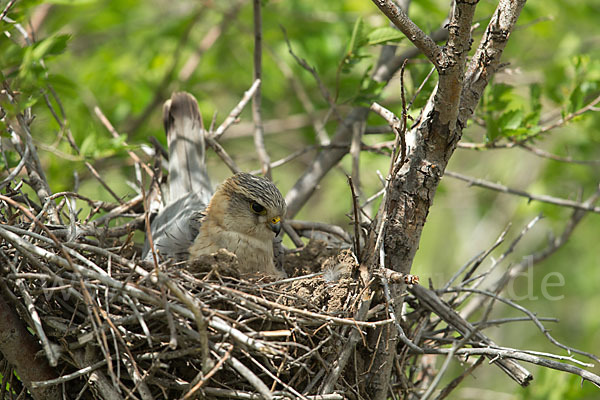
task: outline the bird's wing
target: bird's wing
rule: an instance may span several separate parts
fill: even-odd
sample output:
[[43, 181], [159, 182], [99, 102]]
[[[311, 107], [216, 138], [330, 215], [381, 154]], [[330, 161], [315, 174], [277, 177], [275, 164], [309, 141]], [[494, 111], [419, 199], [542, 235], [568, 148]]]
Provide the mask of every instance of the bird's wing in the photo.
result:
[[[153, 242], [157, 251], [164, 256], [181, 260], [187, 258], [188, 250], [198, 233], [202, 214], [212, 195], [212, 189], [205, 166], [205, 144], [201, 118], [196, 99], [188, 93], [179, 92], [173, 94], [171, 98], [164, 103], [163, 110], [163, 120], [169, 148], [169, 191], [165, 194], [167, 206], [161, 210], [152, 222], [151, 227]], [[142, 256], [145, 260], [151, 258], [149, 241], [145, 240]]]
[[[191, 193], [186, 196], [179, 199], [162, 210], [153, 220], [151, 226], [152, 237], [155, 249], [163, 256], [179, 260], [185, 260], [189, 255], [188, 251], [199, 231], [200, 223], [206, 204], [198, 193]], [[148, 260], [152, 259], [149, 242], [150, 241], [146, 240], [142, 254], [142, 258]]]
[[163, 109], [163, 121], [168, 143], [169, 153], [169, 199], [167, 203], [171, 203], [191, 193], [197, 193], [207, 205], [212, 194], [212, 190], [205, 163], [205, 144], [201, 118], [196, 99], [188, 93], [178, 92], [172, 95], [171, 99], [165, 102]]

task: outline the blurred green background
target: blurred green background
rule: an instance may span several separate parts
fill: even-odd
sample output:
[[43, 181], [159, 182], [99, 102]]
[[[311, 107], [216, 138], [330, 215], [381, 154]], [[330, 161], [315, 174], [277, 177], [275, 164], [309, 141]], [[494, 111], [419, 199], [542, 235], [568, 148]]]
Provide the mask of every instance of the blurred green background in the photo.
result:
[[[2, 21], [2, 29], [11, 35], [0, 38], [0, 70], [13, 89], [21, 92], [19, 107], [33, 105], [36, 118], [31, 128], [53, 191], [73, 190], [77, 171], [80, 193], [95, 199], [115, 201], [85, 169], [84, 160], [93, 164], [118, 195], [127, 200], [136, 194], [134, 169], [123, 142], [139, 154], [151, 135], [163, 142], [161, 104], [175, 90], [186, 90], [197, 96], [206, 126], [216, 111], [219, 124], [252, 84], [252, 3], [248, 1], [58, 0], [54, 1], [17, 1], [6, 15], [34, 31], [35, 46], [24, 47], [15, 26]], [[263, 120], [279, 124], [265, 138], [272, 161], [318, 141], [301, 102], [295, 84], [303, 87], [319, 119], [327, 116], [328, 104], [311, 74], [299, 66], [289, 54], [283, 28], [295, 53], [315, 68], [343, 116], [354, 106], [376, 100], [392, 110], [399, 110], [401, 93], [398, 76], [382, 91], [367, 78], [379, 54], [381, 43], [353, 43], [357, 27], [364, 36], [388, 25], [371, 1], [268, 0], [263, 2]], [[600, 30], [598, 26], [599, 0], [528, 2], [506, 49], [503, 60], [508, 63], [494, 79], [464, 136], [463, 142], [506, 142], [537, 134], [537, 129], [583, 107], [600, 93]], [[412, 272], [440, 287], [466, 261], [491, 245], [508, 224], [513, 224], [507, 236], [509, 243], [530, 220], [540, 213], [544, 216], [501, 266], [503, 270], [545, 245], [562, 231], [572, 211], [470, 186], [447, 177], [443, 180], [431, 209]], [[560, 318], [560, 323], [546, 322], [556, 340], [589, 352], [600, 353], [600, 275], [600, 215], [588, 215], [562, 249], [532, 270], [531, 275], [518, 278], [509, 293], [539, 316]], [[573, 164], [541, 158], [519, 148], [490, 150], [457, 150], [448, 169], [536, 193], [577, 200], [593, 194], [600, 180], [600, 163]], [[600, 396], [596, 387], [573, 376], [528, 365], [536, 376], [530, 388], [517, 387], [495, 368], [481, 367], [451, 396], [464, 399], [592, 399]], [[600, 114], [592, 111], [540, 136], [533, 145], [550, 153], [579, 160], [600, 160]], [[345, 176], [352, 168], [347, 156], [338, 168], [331, 171], [297, 218], [338, 224], [349, 230], [350, 195]], [[487, 331], [499, 343], [507, 346], [565, 354], [549, 343], [533, 324], [522, 322]], [[223, 137], [222, 144], [244, 170], [259, 169], [251, 136], [250, 107], [240, 117], [241, 123]], [[450, 8], [448, 0], [412, 1], [410, 15], [426, 32], [440, 28]], [[364, 199], [382, 188], [375, 171], [387, 172], [389, 158], [365, 152], [360, 160]], [[274, 178], [284, 195], [313, 158], [314, 150], [274, 171]], [[431, 67], [421, 56], [407, 65], [406, 80], [407, 99], [412, 97]], [[477, 10], [474, 37], [476, 46], [495, 6], [495, 1], [481, 1]], [[61, 103], [49, 96], [53, 106], [65, 112], [64, 127], [58, 126], [43, 98], [51, 84]], [[215, 183], [230, 174], [226, 167], [211, 153], [207, 164]], [[435, 73], [416, 99], [410, 113], [416, 117], [436, 82]], [[543, 295], [542, 284], [548, 273], [559, 273], [565, 284], [548, 289], [554, 300]], [[115, 141], [93, 112], [98, 105], [122, 136]], [[514, 310], [498, 305], [491, 317], [521, 316]], [[363, 142], [373, 144], [394, 139], [391, 134], [368, 135]], [[69, 129], [82, 154], [75, 153], [65, 138]], [[324, 126], [331, 136], [337, 124], [332, 116]], [[397, 40], [398, 53], [412, 46], [407, 40]], [[383, 125], [381, 118], [372, 114], [368, 125]], [[497, 258], [508, 248], [506, 243], [492, 254]], [[8, 156], [11, 168], [19, 160]], [[454, 373], [462, 368], [456, 361]]]

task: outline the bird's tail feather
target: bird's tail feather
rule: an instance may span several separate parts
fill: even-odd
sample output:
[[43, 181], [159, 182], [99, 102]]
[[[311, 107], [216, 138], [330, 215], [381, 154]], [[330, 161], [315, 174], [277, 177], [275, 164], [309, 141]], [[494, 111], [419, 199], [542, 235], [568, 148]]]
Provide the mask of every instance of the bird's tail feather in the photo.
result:
[[191, 193], [200, 194], [200, 198], [209, 198], [212, 190], [205, 163], [205, 143], [201, 118], [196, 99], [187, 92], [177, 92], [163, 105], [163, 121], [168, 143], [169, 153], [169, 204]]

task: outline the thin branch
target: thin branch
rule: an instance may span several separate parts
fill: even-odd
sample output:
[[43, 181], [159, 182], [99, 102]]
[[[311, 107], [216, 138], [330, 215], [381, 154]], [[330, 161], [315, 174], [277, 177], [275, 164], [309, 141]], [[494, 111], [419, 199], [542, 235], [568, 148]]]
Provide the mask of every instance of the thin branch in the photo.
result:
[[[96, 115], [100, 120], [101, 122], [111, 134], [114, 139], [119, 139], [119, 134], [111, 123], [101, 110], [99, 106], [95, 106], [94, 111]], [[154, 171], [151, 170], [149, 166], [142, 162], [136, 154], [130, 150], [126, 150], [131, 159], [136, 163], [140, 164], [151, 178], [154, 177]], [[128, 146], [127, 142], [124, 141], [122, 144], [126, 149]]]
[[179, 63], [180, 58], [184, 48], [190, 37], [192, 31], [195, 25], [200, 22], [202, 14], [206, 11], [205, 7], [199, 7], [191, 17], [182, 34], [173, 53], [169, 58], [172, 60], [170, 65], [164, 74], [161, 80], [154, 90], [154, 96], [137, 118], [133, 118], [126, 122], [123, 131], [130, 132], [136, 132], [148, 118], [152, 115], [154, 111], [163, 101], [166, 96], [166, 93], [175, 75], [175, 71]]
[[486, 357], [479, 357], [478, 360], [457, 377], [450, 382], [447, 386], [443, 388], [436, 398], [435, 400], [442, 400], [448, 396], [452, 390], [459, 386], [466, 376], [470, 375], [475, 369], [482, 365], [482, 364]]
[[542, 150], [532, 148], [528, 143], [532, 141], [541, 135], [566, 124], [566, 123], [583, 114], [590, 111], [598, 111], [595, 107], [600, 101], [600, 94], [580, 109], [579, 109], [545, 126], [541, 126], [539, 131], [535, 135], [531, 135], [519, 140], [515, 140], [504, 143], [495, 142], [483, 143], [475, 143], [463, 142], [459, 143], [459, 148], [470, 149], [507, 149], [519, 146], [537, 155], [544, 157], [566, 162], [579, 163], [598, 163], [600, 160], [584, 161], [573, 160], [571, 157], [561, 157], [553, 155]]
[[530, 201], [538, 201], [563, 207], [567, 207], [596, 213], [600, 213], [600, 207], [565, 199], [544, 195], [539, 195], [531, 194], [522, 190], [512, 188], [481, 179], [467, 176], [457, 173], [449, 171], [445, 171], [445, 175], [457, 179], [467, 182], [471, 185], [478, 186], [496, 191], [515, 195], [527, 198]]
[[[18, 164], [11, 172], [7, 177], [0, 182], [0, 189], [1, 189], [13, 180], [21, 171], [29, 161], [30, 153], [30, 147], [25, 145], [25, 149]], [[13, 136], [17, 134], [13, 131]], [[4, 164], [7, 165], [8, 169], [8, 164]]]
[[349, 186], [350, 186], [352, 199], [354, 220], [354, 251], [360, 263], [361, 257], [361, 253], [360, 242], [361, 238], [360, 231], [361, 233], [360, 226], [359, 208], [358, 201], [358, 197], [355, 190], [352, 177], [348, 175], [347, 178]]
[[198, 45], [195, 51], [187, 60], [179, 72], [178, 77], [179, 82], [184, 83], [188, 81], [198, 66], [204, 53], [210, 49], [214, 44], [232, 24], [240, 10], [243, 1], [237, 1], [228, 11], [224, 13], [219, 24], [210, 28]]
[[293, 50], [286, 31], [283, 27], [281, 27], [287, 46], [288, 50], [290, 54], [298, 64], [312, 75], [320, 91], [322, 96], [328, 104], [330, 108], [336, 117], [341, 120], [338, 113], [337, 106], [333, 98], [325, 84], [322, 81], [316, 69], [310, 65], [308, 63], [306, 60], [296, 55]]
[[388, 18], [399, 30], [403, 32], [410, 41], [438, 68], [442, 65], [445, 57], [440, 47], [412, 21], [402, 9], [396, 5], [394, 1], [390, 0], [373, 0], [373, 2]]
[[288, 81], [294, 94], [295, 94], [302, 105], [312, 125], [319, 143], [321, 145], [328, 145], [330, 141], [324, 122], [320, 119], [314, 106], [310, 99], [308, 94], [299, 78], [294, 73], [291, 68], [287, 65], [271, 47], [267, 47], [271, 55], [271, 57], [277, 64], [279, 68]]
[[520, 143], [519, 147], [539, 157], [550, 159], [555, 161], [569, 163], [574, 164], [589, 165], [600, 164], [600, 160], [578, 160], [568, 156], [565, 157], [556, 155], [541, 149], [532, 146], [524, 143]]
[[[465, 348], [456, 350], [455, 354], [467, 356], [480, 355], [485, 355], [496, 363], [500, 360], [509, 360], [511, 359], [523, 361], [549, 368], [577, 375], [584, 379], [589, 381], [600, 388], [600, 376], [586, 370], [567, 364], [525, 353], [521, 351], [492, 348]], [[434, 349], [428, 348], [424, 349], [426, 354], [448, 354], [451, 349]]]
[[338, 237], [348, 244], [352, 244], [352, 239], [350, 235], [342, 228], [336, 225], [333, 225], [320, 222], [309, 221], [295, 220], [285, 220], [294, 230], [301, 231], [313, 230], [328, 233]]
[[211, 136], [214, 140], [219, 140], [220, 138], [234, 122], [236, 122], [239, 116], [247, 104], [253, 97], [258, 89], [261, 83], [261, 79], [256, 79], [248, 90], [244, 94], [242, 98], [238, 104], [234, 107], [228, 116], [223, 122], [216, 130]]
[[0, 12], [0, 21], [4, 19], [7, 14], [16, 2], [16, 0], [10, 0], [6, 5], [2, 12], [1, 14]]
[[215, 152], [229, 168], [234, 174], [241, 171], [234, 161], [220, 144], [212, 138], [207, 136], [205, 138], [206, 142]]
[[[252, 112], [254, 124], [254, 143], [262, 169], [262, 173], [267, 179], [271, 180], [270, 158], [266, 150], [264, 140], [264, 132], [262, 120], [261, 107], [262, 98], [261, 95], [261, 87], [258, 87], [252, 99]], [[254, 32], [254, 77], [255, 81], [261, 79], [262, 75], [262, 27], [261, 4], [261, 0], [253, 0]]]
[[464, 83], [460, 97], [459, 116], [459, 124], [464, 128], [468, 119], [472, 116], [487, 85], [496, 72], [500, 65], [500, 60], [509, 38], [514, 28], [526, 0], [499, 0], [497, 8], [492, 16], [478, 47], [469, 64], [465, 74]]
[[596, 362], [600, 362], [599, 358], [593, 354], [579, 350], [563, 344], [559, 342], [551, 336], [549, 332], [539, 320], [534, 313], [512, 301], [502, 297], [493, 292], [478, 289], [468, 288], [460, 288], [454, 289], [450, 288], [445, 291], [450, 293], [455, 292], [471, 292], [481, 294], [493, 299], [504, 303], [526, 314], [550, 342], [556, 346], [565, 350], [570, 353], [572, 352], [583, 355], [596, 361]]
[[[489, 338], [479, 331], [471, 324], [463, 318], [455, 311], [442, 301], [436, 293], [419, 285], [410, 286], [408, 290], [416, 296], [420, 303], [437, 315], [443, 320], [450, 325], [464, 336], [472, 335], [473, 338], [479, 341], [483, 344], [496, 345]], [[532, 374], [520, 365], [512, 360], [498, 359], [500, 360], [493, 360], [495, 364], [505, 372], [510, 377], [522, 386], [527, 386], [533, 378]], [[425, 354], [428, 350], [424, 348]]]

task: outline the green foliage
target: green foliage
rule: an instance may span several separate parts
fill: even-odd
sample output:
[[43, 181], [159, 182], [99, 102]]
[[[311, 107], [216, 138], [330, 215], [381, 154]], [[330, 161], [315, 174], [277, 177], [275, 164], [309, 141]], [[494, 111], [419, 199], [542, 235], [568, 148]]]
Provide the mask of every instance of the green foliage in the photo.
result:
[[357, 67], [362, 62], [364, 69], [359, 81], [354, 84], [359, 90], [352, 94], [348, 100], [343, 100], [342, 102], [351, 104], [368, 106], [380, 96], [386, 84], [373, 80], [371, 76], [373, 65], [373, 55], [370, 50], [384, 44], [399, 43], [405, 38], [403, 34], [395, 28], [388, 26], [373, 28], [367, 27], [362, 17], [358, 17], [355, 21], [351, 36], [346, 48], [344, 56], [340, 62], [336, 82], [336, 93], [340, 92], [340, 73], [345, 74], [350, 74], [356, 71]]
[[528, 400], [580, 400], [587, 399], [591, 400], [597, 398], [598, 390], [594, 385], [588, 382], [582, 384], [581, 378], [573, 375], [568, 375], [558, 371], [546, 369], [540, 369], [537, 378], [539, 384], [529, 386], [529, 387], [522, 389], [518, 396], [519, 399]]
[[[32, 128], [52, 190], [73, 190], [73, 171], [80, 174], [81, 193], [98, 200], [115, 201], [83, 167], [84, 160], [94, 164], [120, 197], [133, 195], [126, 182], [134, 177], [127, 149], [138, 151], [151, 135], [166, 143], [162, 130], [160, 104], [174, 90], [188, 90], [197, 96], [206, 125], [218, 110], [217, 123], [221, 122], [252, 82], [252, 4], [244, 1], [237, 12], [229, 14], [233, 2], [145, 2], [137, 0], [54, 0], [50, 1], [18, 1], [8, 15], [25, 26], [40, 6], [51, 6], [32, 46], [25, 46], [15, 26], [2, 22], [2, 29], [10, 34], [0, 37], [0, 73], [19, 94], [15, 106], [0, 96], [9, 120], [29, 105], [36, 116]], [[464, 132], [465, 140], [500, 143], [535, 138], [534, 143], [549, 152], [584, 160], [600, 160], [600, 113], [588, 113], [540, 136], [540, 127], [562, 115], [566, 117], [585, 106], [600, 90], [600, 51], [593, 41], [598, 32], [596, 1], [570, 2], [556, 0], [527, 3], [516, 31], [512, 33], [503, 60], [510, 63], [486, 89], [475, 119]], [[284, 26], [294, 52], [314, 67], [343, 117], [349, 107], [383, 100], [390, 110], [400, 110], [399, 76], [387, 86], [370, 78], [382, 45], [397, 45], [397, 55], [413, 47], [369, 2], [350, 0], [327, 2], [312, 0], [263, 1], [263, 119], [269, 121], [307, 113], [290, 81], [279, 66], [285, 63], [321, 117], [330, 107], [312, 75], [295, 63], [290, 55], [280, 25]], [[540, 211], [547, 217], [527, 245], [517, 249], [513, 260], [545, 244], [549, 234], [559, 235], [571, 211], [472, 188], [444, 179], [437, 193], [418, 251], [414, 272], [439, 283], [477, 252], [486, 248], [510, 221], [517, 231]], [[508, 151], [457, 152], [449, 168], [534, 192], [575, 199], [580, 191], [587, 197], [600, 179], [598, 164], [576, 166], [538, 158], [517, 149]], [[573, 275], [564, 309], [538, 301], [529, 307], [568, 319], [575, 317], [570, 309], [590, 307], [578, 323], [556, 325], [552, 332], [564, 342], [587, 349], [595, 349], [600, 322], [592, 307], [600, 301], [591, 278], [597, 271], [595, 247], [600, 236], [598, 216], [591, 216], [589, 223], [579, 228], [571, 244], [543, 267]], [[523, 390], [497, 382], [498, 372], [481, 367], [479, 386], [517, 394], [525, 398], [594, 398], [588, 383], [580, 390], [578, 378], [540, 371], [530, 389]], [[338, 224], [347, 228], [349, 204], [348, 188], [342, 175], [334, 171], [316, 192], [313, 200], [297, 218]], [[274, 160], [316, 142], [313, 127], [309, 125], [267, 137], [267, 147]], [[449, 12], [448, 0], [428, 0], [411, 3], [410, 17], [426, 32], [437, 29]], [[386, 171], [388, 158], [370, 153], [360, 158], [366, 197], [381, 188], [375, 170]], [[410, 101], [432, 68], [422, 55], [406, 66], [405, 97]], [[257, 168], [250, 138], [231, 140], [225, 135], [223, 144], [244, 170]], [[314, 153], [273, 172], [284, 193], [290, 188]], [[434, 72], [412, 104], [411, 114], [415, 119], [438, 82]], [[481, 25], [473, 31], [474, 49], [494, 7], [493, 2], [479, 2], [476, 19]], [[98, 105], [121, 135], [114, 140], [94, 114], [93, 107]], [[514, 346], [555, 351], [517, 331]], [[216, 182], [229, 173], [211, 152], [208, 162]], [[0, 171], [16, 166], [20, 158], [8, 150], [0, 159]], [[215, 43], [200, 50], [199, 46], [215, 26], [221, 29]], [[179, 76], [184, 66], [198, 54], [200, 60], [187, 78]], [[368, 135], [364, 140], [368, 145], [391, 140], [391, 136]], [[78, 156], [65, 139], [68, 129], [82, 152]], [[325, 124], [330, 135], [337, 127], [337, 115], [331, 115]], [[134, 124], [154, 101], [160, 106], [151, 109], [147, 117]], [[62, 122], [62, 128], [49, 110], [44, 95]], [[580, 326], [585, 332], [574, 338], [571, 326]], [[0, 134], [3, 139], [8, 135], [4, 121], [0, 121]], [[383, 125], [381, 118], [371, 115], [369, 124]], [[248, 109], [241, 116], [242, 123], [252, 120]], [[345, 159], [342, 167], [348, 172], [351, 160]]]
[[398, 29], [388, 26], [383, 27], [377, 28], [368, 33], [367, 38], [368, 39], [367, 43], [372, 46], [375, 45], [379, 45], [391, 43], [398, 43], [406, 37]]
[[484, 115], [484, 119], [486, 123], [486, 140], [492, 142], [500, 138], [505, 138], [524, 139], [528, 136], [533, 136], [537, 134], [540, 128], [538, 124], [541, 112], [540, 91], [539, 85], [535, 84], [530, 86], [528, 99], [519, 95], [511, 85], [502, 83], [491, 85], [486, 89], [481, 110]]

